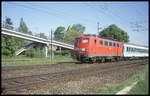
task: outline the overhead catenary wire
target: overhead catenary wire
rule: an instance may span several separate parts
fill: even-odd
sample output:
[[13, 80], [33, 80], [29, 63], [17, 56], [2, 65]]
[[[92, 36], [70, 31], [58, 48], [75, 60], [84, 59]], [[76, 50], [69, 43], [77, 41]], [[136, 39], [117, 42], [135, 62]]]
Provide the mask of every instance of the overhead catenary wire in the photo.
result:
[[[70, 16], [72, 14], [62, 12], [62, 10], [59, 10], [56, 8], [52, 10], [48, 10], [44, 8], [46, 7], [41, 7], [39, 5], [35, 5], [40, 7], [35, 7], [34, 8], [33, 4], [28, 5], [30, 4], [23, 5], [25, 4], [16, 3], [12, 2], [14, 3], [10, 2], [12, 3], [9, 2], [8, 4], [12, 4], [16, 6], [22, 6], [29, 9], [34, 10], [45, 13], [52, 16], [56, 18], [59, 18], [61, 22], [62, 20], [63, 24], [66, 20], [63, 18], [64, 17], [71, 18], [71, 20], [69, 21], [76, 21], [74, 22], [78, 21], [82, 22], [83, 21], [87, 23], [91, 23], [96, 24], [97, 22], [98, 21], [94, 22], [90, 22], [90, 20], [87, 20], [85, 17], [83, 18], [80, 17]], [[94, 6], [99, 6], [99, 4], [97, 5], [95, 5], [83, 2], [83, 4], [82, 3], [79, 3], [83, 5], [84, 4], [85, 5], [96, 10], [101, 17], [101, 19], [102, 21], [104, 17], [101, 16], [100, 12], [102, 12], [104, 16], [105, 15], [107, 18], [109, 14], [109, 16], [110, 16], [117, 21], [119, 21], [117, 22], [124, 26], [126, 21], [127, 21], [126, 19], [121, 17], [117, 14], [112, 13], [109, 9], [108, 11], [109, 6], [107, 5], [106, 7], [106, 4], [103, 4], [102, 8], [101, 5], [99, 8], [103, 9], [101, 10], [100, 10]], [[98, 18], [98, 16], [93, 17], [96, 18], [94, 17]], [[101, 24], [102, 26], [104, 25], [102, 24]], [[72, 17], [74, 18], [73, 20]], [[54, 11], [55, 9], [55, 13]], [[62, 17], [60, 16], [64, 16]], [[105, 10], [106, 9], [108, 10]]]
[[[115, 14], [108, 10], [105, 10], [105, 13], [103, 11], [104, 11], [104, 10], [102, 10], [100, 11], [95, 8], [95, 6], [93, 5], [88, 7], [89, 7], [96, 9], [97, 12], [100, 14], [99, 12], [103, 12], [103, 13], [105, 16], [108, 16], [108, 15], [115, 19], [115, 20], [118, 21], [118, 23], [119, 23], [124, 26], [125, 25], [129, 26], [128, 28], [130, 28], [130, 26], [129, 26], [129, 21], [125, 18], [120, 17], [118, 14], [117, 15], [116, 14], [114, 15]], [[132, 31], [129, 31], [129, 32], [136, 31], [139, 32], [139, 31], [146, 31], [147, 30], [147, 28], [145, 28], [140, 30], [140, 29], [134, 29], [134, 30], [131, 29]], [[142, 22], [145, 22], [145, 21], [142, 21]], [[125, 21], [127, 24], [125, 24]], [[125, 20], [123, 21], [123, 20]], [[88, 5], [87, 5], [88, 6]], [[107, 13], [107, 14], [106, 14]], [[128, 21], [128, 22], [127, 22]], [[142, 33], [142, 32], [141, 32]]]
[[[62, 21], [67, 21], [65, 19], [60, 16], [63, 16], [68, 18], [66, 19], [70, 18], [71, 20], [69, 21], [74, 21], [75, 22], [79, 21], [79, 22], [83, 21], [88, 23], [92, 23], [94, 22], [90, 22], [88, 19], [76, 17], [71, 14], [68, 15], [68, 13], [62, 14], [64, 12], [61, 11], [56, 10], [56, 9], [50, 10], [44, 9], [46, 8], [41, 7], [38, 5], [36, 5], [36, 6], [38, 6], [38, 8], [36, 7], [36, 8], [32, 6], [35, 6], [35, 5], [34, 5], [32, 4], [29, 5], [31, 6], [22, 4], [14, 3], [7, 3], [9, 4], [16, 5], [14, 6], [19, 6], [33, 10], [39, 11], [47, 14], [58, 18]], [[55, 10], [57, 11], [53, 12], [51, 11]], [[72, 19], [73, 16], [74, 19]]]
[[[56, 10], [54, 14], [54, 12], [51, 12], [47, 10], [44, 10], [46, 9], [41, 7], [39, 8], [40, 7], [37, 8], [33, 7], [33, 5], [34, 4], [29, 4], [32, 5], [32, 6], [32, 7], [27, 5], [20, 4], [16, 3], [12, 2], [14, 3], [8, 3], [11, 4], [18, 6], [22, 6], [26, 8], [27, 8], [38, 11], [46, 13], [50, 15], [58, 18], [62, 20], [60, 21], [66, 21], [64, 19], [60, 18], [60, 15], [67, 16], [63, 14], [60, 14], [61, 13], [63, 12], [59, 11], [59, 15], [58, 13], [57, 15], [56, 12], [58, 12], [58, 9], [57, 11]], [[74, 17], [76, 18], [71, 20], [74, 21], [79, 20], [80, 21], [85, 21], [90, 23], [89, 20], [88, 20], [84, 18], [83, 19], [81, 18], [82, 19], [78, 18], [77, 20], [77, 17]], [[38, 6], [37, 4], [36, 6]], [[91, 23], [93, 23], [92, 21]], [[96, 10], [97, 10], [97, 9], [96, 8]], [[51, 11], [52, 11], [52, 10], [51, 9]], [[68, 13], [67, 12], [67, 14], [68, 14]], [[69, 15], [69, 17], [70, 17], [70, 16]], [[72, 16], [71, 15], [71, 17], [72, 17]], [[96, 23], [96, 22], [95, 21], [95, 23]], [[75, 20], [75, 19], [76, 19], [76, 20]]]
[[[92, 5], [94, 4], [85, 4], [88, 6], [92, 8], [97, 9], [95, 10], [99, 12], [97, 13], [102, 12], [103, 12], [103, 14], [107, 16], [110, 15], [112, 17], [116, 20], [120, 22], [117, 22], [123, 25], [126, 25], [124, 24], [128, 21], [129, 22], [126, 18], [123, 18], [117, 14], [112, 13], [110, 10], [105, 10], [105, 12], [102, 11], [104, 11], [105, 7], [105, 5], [108, 3], [106, 3], [102, 6], [104, 6], [104, 8], [101, 8], [101, 4], [97, 5], [98, 4]], [[103, 9], [103, 10], [99, 10], [95, 7], [100, 6], [99, 8]], [[107, 4], [106, 8], [107, 9], [109, 9]], [[118, 17], [116, 18], [113, 17]], [[107, 13], [109, 14], [106, 14]], [[145, 21], [144, 20], [144, 22], [145, 22]]]
[[[101, 15], [100, 12], [104, 13], [103, 14], [103, 15], [108, 16], [108, 15], [115, 19], [116, 20], [120, 22], [117, 23], [123, 24], [121, 25], [125, 25], [119, 21], [118, 19], [114, 18], [114, 14], [113, 16], [112, 12], [109, 11], [108, 13], [108, 10], [104, 12], [102, 11], [104, 10], [99, 10], [96, 8], [92, 6], [96, 6], [94, 5], [85, 4], [88, 6], [96, 10], [98, 13], [99, 14]], [[115, 15], [117, 18], [121, 18], [119, 17]], [[108, 14], [106, 14], [107, 11]], [[123, 20], [121, 19], [120, 19], [121, 21]], [[100, 5], [99, 4], [99, 6], [100, 6]], [[110, 13], [111, 13], [111, 14], [110, 15]]]

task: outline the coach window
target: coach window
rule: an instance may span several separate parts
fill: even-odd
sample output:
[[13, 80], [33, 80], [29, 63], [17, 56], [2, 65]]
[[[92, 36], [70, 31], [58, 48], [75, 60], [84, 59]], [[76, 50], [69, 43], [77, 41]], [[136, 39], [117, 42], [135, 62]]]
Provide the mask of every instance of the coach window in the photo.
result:
[[127, 49], [128, 52], [128, 47], [126, 47]]
[[109, 46], [112, 46], [112, 42], [109, 42]]
[[100, 45], [103, 45], [103, 40], [100, 40]]
[[132, 53], [133, 52], [133, 48], [131, 48]]
[[133, 48], [134, 53], [136, 50], [136, 48]]
[[131, 49], [132, 49], [130, 46], [130, 51], [131, 53]]
[[130, 53], [131, 49], [129, 46], [129, 51]]
[[130, 47], [130, 52], [132, 52], [132, 47]]
[[132, 53], [133, 49], [131, 46], [131, 51]]
[[131, 52], [131, 47], [129, 47], [129, 51]]
[[89, 41], [89, 39], [85, 38], [87, 39], [83, 39], [82, 42], [83, 43], [88, 43]]
[[134, 52], [134, 48], [132, 48], [133, 53]]
[[108, 41], [104, 41], [104, 43], [107, 47], [108, 45]]
[[128, 47], [128, 51], [130, 52], [130, 47]]

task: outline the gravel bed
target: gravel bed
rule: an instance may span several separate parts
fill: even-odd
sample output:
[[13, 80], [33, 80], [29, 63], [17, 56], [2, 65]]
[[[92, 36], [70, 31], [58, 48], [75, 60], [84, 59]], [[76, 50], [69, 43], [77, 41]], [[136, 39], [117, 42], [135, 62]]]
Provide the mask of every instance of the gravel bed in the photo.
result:
[[[38, 65], [34, 66], [36, 65], [30, 66], [22, 66], [10, 67], [6, 68], [8, 67], [2, 67], [2, 72], [1, 70], [2, 74], [2, 78], [5, 78], [17, 76], [27, 75], [36, 74], [40, 74], [50, 72], [54, 72], [68, 70], [76, 69], [81, 68], [86, 68], [96, 66], [100, 66], [98, 65], [104, 66], [102, 65], [106, 66], [105, 65], [107, 66], [107, 64], [115, 64], [115, 62], [107, 62], [109, 63], [94, 64], [86, 64], [74, 63], [58, 64], [54, 65], [56, 64], [51, 65], [45, 64], [47, 65]], [[127, 61], [125, 61], [120, 61], [120, 63], [123, 63]], [[136, 60], [136, 62], [140, 61], [139, 62], [142, 60]], [[129, 62], [133, 62], [135, 61], [131, 61]]]
[[[142, 66], [129, 67], [129, 68], [120, 69], [122, 68], [111, 71], [105, 72], [94, 72], [94, 74], [90, 74], [87, 76], [75, 76], [71, 78], [73, 79], [63, 79], [59, 81], [55, 81], [43, 83], [33, 87], [32, 86], [30, 87], [24, 88], [20, 88], [16, 91], [8, 91], [5, 93], [3, 94], [86, 94], [93, 93], [99, 90], [99, 88], [105, 87], [107, 85], [105, 84], [114, 83], [119, 83], [124, 81], [125, 80], [126, 80], [134, 74], [135, 74], [137, 70], [140, 70], [144, 68], [144, 65], [140, 65]], [[95, 66], [97, 65], [89, 64], [88, 63], [87, 67]]]
[[50, 66], [50, 65], [48, 66], [46, 65], [34, 67], [32, 69], [32, 66], [28, 67], [30, 66], [26, 67], [25, 65], [22, 69], [21, 67], [21, 71], [19, 66], [17, 70], [17, 68], [14, 70], [8, 70], [10, 69], [6, 70], [3, 70], [2, 73], [2, 78], [5, 78], [17, 76], [28, 75], [35, 74], [39, 74], [51, 72], [63, 71], [68, 70], [83, 68], [86, 68], [91, 67], [96, 65], [92, 64], [81, 64], [72, 63], [68, 64], [59, 64]]

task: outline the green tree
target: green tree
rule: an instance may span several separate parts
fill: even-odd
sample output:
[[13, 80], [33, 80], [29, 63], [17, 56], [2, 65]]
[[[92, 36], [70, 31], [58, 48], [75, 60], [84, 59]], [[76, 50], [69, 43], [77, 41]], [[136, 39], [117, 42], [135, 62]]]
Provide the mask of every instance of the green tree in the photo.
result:
[[32, 31], [28, 31], [28, 34], [32, 35]]
[[79, 24], [73, 24], [72, 28], [69, 29], [71, 30], [67, 30], [67, 32], [65, 34], [64, 39], [65, 41], [73, 43], [76, 36], [80, 36], [83, 35], [84, 31], [85, 31], [85, 27], [83, 25]]
[[54, 33], [55, 38], [56, 40], [60, 40], [64, 39], [65, 29], [65, 27], [60, 26], [58, 27], [57, 28]]
[[47, 38], [47, 37], [44, 33], [40, 33], [40, 38], [48, 39]]
[[[18, 26], [17, 31], [23, 33], [32, 35], [32, 31], [29, 31], [29, 30], [26, 24], [23, 20], [23, 18], [21, 18], [20, 21], [19, 28]], [[17, 39], [17, 43], [18, 47], [25, 46], [23, 45], [27, 44], [27, 41], [19, 38], [15, 38]]]
[[6, 18], [3, 25], [4, 28], [11, 29], [12, 31], [13, 27], [12, 24], [13, 26], [13, 24], [11, 20], [12, 19], [6, 16]]
[[17, 30], [19, 32], [20, 32], [32, 35], [32, 31], [29, 31], [29, 30], [27, 26], [22, 17], [20, 20], [20, 22], [19, 26]]
[[79, 36], [83, 35], [83, 34], [77, 31], [73, 30], [69, 31], [67, 31], [64, 37], [64, 40], [68, 42], [72, 42], [73, 44], [75, 37], [81, 35]]
[[107, 39], [115, 40], [123, 42], [129, 42], [129, 37], [127, 33], [128, 32], [126, 32], [123, 30], [119, 28], [114, 24], [111, 25], [107, 27], [109, 28], [106, 28], [100, 32], [99, 33], [100, 37], [109, 38]]
[[[17, 31], [23, 33], [28, 34], [32, 34], [32, 32], [28, 30], [28, 28], [26, 24], [23, 19], [22, 17], [20, 20], [19, 28], [18, 26]], [[27, 41], [20, 38], [16, 38], [17, 42], [17, 49], [20, 47], [25, 46], [23, 45], [27, 44]]]
[[18, 30], [20, 32], [24, 33], [28, 33], [28, 28], [26, 24], [23, 20], [23, 18], [20, 19], [20, 24]]
[[86, 27], [81, 24], [73, 24], [72, 29], [73, 30], [74, 30], [83, 34], [85, 30]]
[[[11, 56], [13, 56], [17, 46], [16, 45], [16, 39], [13, 37], [12, 37], [5, 35], [2, 34], [1, 36], [2, 38], [1, 37], [2, 41], [2, 55]], [[6, 18], [4, 22], [3, 27], [9, 29], [13, 30], [13, 24], [11, 20], [11, 18], [7, 17]]]

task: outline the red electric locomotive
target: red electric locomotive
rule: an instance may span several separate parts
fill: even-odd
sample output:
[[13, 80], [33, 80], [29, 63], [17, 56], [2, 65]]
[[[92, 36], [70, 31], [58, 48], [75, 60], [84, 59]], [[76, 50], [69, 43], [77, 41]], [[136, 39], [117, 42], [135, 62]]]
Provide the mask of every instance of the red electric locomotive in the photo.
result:
[[91, 63], [96, 62], [103, 62], [107, 60], [111, 61], [112, 60], [118, 60], [122, 54], [122, 46], [123, 46], [122, 42], [115, 41], [102, 38], [90, 36], [88, 35], [84, 35], [86, 36], [78, 36], [75, 38], [74, 47], [74, 55], [76, 59], [82, 62], [87, 62]]

